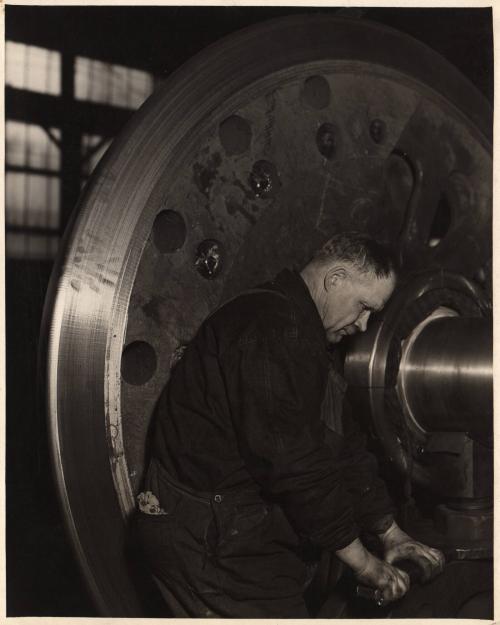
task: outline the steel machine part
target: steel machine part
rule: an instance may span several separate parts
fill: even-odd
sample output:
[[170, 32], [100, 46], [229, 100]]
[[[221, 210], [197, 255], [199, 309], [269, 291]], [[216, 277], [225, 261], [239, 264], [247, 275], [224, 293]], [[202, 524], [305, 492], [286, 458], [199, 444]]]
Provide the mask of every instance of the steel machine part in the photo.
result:
[[[452, 272], [490, 298], [489, 271], [491, 256], [491, 108], [479, 93], [454, 67], [416, 40], [376, 24], [326, 15], [282, 18], [244, 30], [208, 48], [175, 72], [136, 114], [124, 132], [114, 142], [83, 193], [55, 272], [47, 306], [49, 325], [47, 357], [48, 406], [53, 460], [66, 520], [83, 571], [100, 612], [108, 616], [138, 616], [144, 614], [142, 599], [125, 554], [126, 527], [144, 471], [147, 433], [154, 406], [173, 363], [204, 317], [224, 300], [276, 273], [282, 266], [305, 263], [312, 250], [340, 229], [357, 229], [398, 242], [406, 271], [429, 270]], [[408, 398], [404, 417], [415, 431], [429, 426], [412, 391], [414, 382], [437, 395], [444, 382], [423, 377], [419, 365], [433, 358], [430, 328], [422, 330], [406, 351], [399, 388]], [[466, 287], [457, 306], [479, 308]], [[469, 382], [471, 393], [481, 394], [480, 373]], [[447, 419], [451, 422], [450, 410], [454, 385], [446, 401]], [[466, 331], [450, 325], [446, 332], [453, 337]], [[465, 356], [457, 351], [448, 356], [458, 362]]]
[[493, 393], [492, 319], [488, 302], [482, 290], [462, 276], [440, 271], [423, 273], [408, 279], [369, 330], [352, 341], [345, 365], [347, 380], [357, 399], [358, 408], [370, 415], [375, 433], [380, 440], [391, 463], [409, 478], [443, 501], [435, 510], [435, 522], [442, 535], [433, 536], [431, 542], [440, 544], [448, 553], [460, 559], [492, 556]]

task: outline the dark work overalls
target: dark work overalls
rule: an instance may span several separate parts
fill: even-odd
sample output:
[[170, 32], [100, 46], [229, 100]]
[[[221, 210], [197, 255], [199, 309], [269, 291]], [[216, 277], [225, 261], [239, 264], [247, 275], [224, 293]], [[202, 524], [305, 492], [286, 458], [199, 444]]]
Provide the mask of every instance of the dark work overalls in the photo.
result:
[[298, 274], [284, 272], [267, 288], [245, 295], [222, 307], [204, 323], [174, 370], [160, 401], [152, 457], [144, 488], [155, 496], [159, 504], [152, 515], [138, 512], [135, 524], [136, 536], [172, 616], [250, 618], [308, 618], [303, 594], [321, 550], [334, 551], [349, 544], [363, 528], [393, 509], [372, 460], [357, 435], [347, 435], [341, 418], [344, 384], [331, 368], [325, 348], [324, 330], [308, 291]]
[[265, 503], [257, 491], [196, 492], [181, 485], [152, 466], [151, 474], [157, 473], [158, 484], [156, 488], [165, 514], [151, 515], [140, 513], [135, 524], [140, 542], [166, 603], [174, 616], [252, 618], [277, 617], [304, 618], [308, 615], [302, 595], [307, 581], [307, 567], [298, 554], [300, 547], [297, 536], [284, 517], [279, 505]]

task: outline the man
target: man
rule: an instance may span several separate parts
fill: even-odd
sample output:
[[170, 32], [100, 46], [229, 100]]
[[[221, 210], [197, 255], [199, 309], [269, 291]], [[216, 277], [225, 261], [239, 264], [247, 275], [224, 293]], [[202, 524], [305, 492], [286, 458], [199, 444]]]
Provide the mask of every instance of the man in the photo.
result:
[[[172, 372], [170, 381], [159, 401], [152, 456], [144, 491], [139, 497], [138, 536], [147, 559], [174, 616], [265, 617], [308, 617], [303, 595], [314, 556], [321, 550], [332, 552], [353, 571], [359, 581], [379, 589], [387, 602], [399, 598], [409, 589], [408, 575], [390, 564], [398, 558], [416, 558], [428, 576], [443, 569], [443, 554], [411, 539], [394, 522], [391, 503], [352, 417], [341, 410], [345, 383], [333, 367], [326, 340], [334, 345], [347, 336], [366, 329], [370, 313], [381, 310], [395, 289], [395, 264], [384, 246], [358, 233], [336, 234], [299, 273], [284, 270], [274, 280], [227, 303], [206, 320]], [[384, 547], [384, 562], [370, 553], [359, 539], [360, 530], [378, 534]]]

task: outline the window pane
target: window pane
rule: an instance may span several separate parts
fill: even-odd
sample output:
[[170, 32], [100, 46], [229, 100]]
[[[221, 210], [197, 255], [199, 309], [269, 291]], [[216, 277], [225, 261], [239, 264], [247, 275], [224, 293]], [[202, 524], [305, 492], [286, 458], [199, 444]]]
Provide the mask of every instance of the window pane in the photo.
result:
[[140, 106], [153, 90], [153, 76], [146, 72], [77, 56], [75, 66], [75, 99], [86, 100], [134, 109]]
[[49, 260], [54, 258], [58, 249], [59, 239], [57, 236], [22, 233], [15, 233], [7, 232], [5, 241], [6, 245], [6, 255], [10, 258], [35, 259], [40, 260]]
[[6, 172], [6, 223], [11, 225], [44, 227], [57, 229], [59, 225], [60, 187], [60, 180], [56, 177], [20, 173]]
[[[7, 165], [13, 165], [46, 169], [57, 171], [60, 169], [60, 150], [41, 127], [35, 125], [6, 120], [6, 161]], [[59, 129], [51, 128], [52, 134], [59, 140], [61, 135]]]
[[26, 202], [25, 174], [20, 174], [6, 173], [5, 184], [6, 182], [6, 197], [5, 204], [6, 213], [5, 215], [7, 224], [18, 225], [24, 225], [26, 217], [24, 213]]
[[6, 84], [13, 87], [57, 95], [61, 93], [61, 56], [59, 52], [15, 42], [7, 41], [5, 49], [6, 59]]

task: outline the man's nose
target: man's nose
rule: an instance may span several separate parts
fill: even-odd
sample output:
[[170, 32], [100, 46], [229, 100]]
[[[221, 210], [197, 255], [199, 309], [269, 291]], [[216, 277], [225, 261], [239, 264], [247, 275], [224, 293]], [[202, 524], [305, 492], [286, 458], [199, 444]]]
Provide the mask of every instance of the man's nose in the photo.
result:
[[355, 323], [355, 325], [361, 333], [367, 330], [367, 325], [370, 315], [370, 311], [364, 311], [358, 318]]

